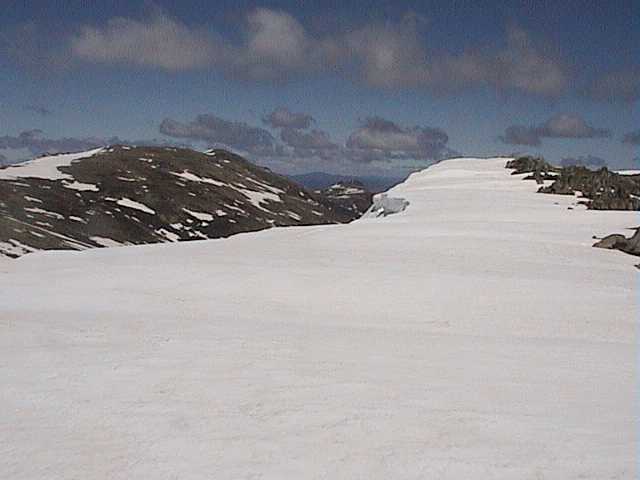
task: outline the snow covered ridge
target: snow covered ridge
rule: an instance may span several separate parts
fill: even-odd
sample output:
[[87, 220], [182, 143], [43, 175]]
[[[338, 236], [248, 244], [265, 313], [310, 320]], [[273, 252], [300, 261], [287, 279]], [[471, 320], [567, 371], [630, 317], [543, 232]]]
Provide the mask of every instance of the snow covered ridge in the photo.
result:
[[256, 166], [237, 156], [222, 150], [215, 150], [203, 153], [185, 149], [150, 147], [112, 146], [86, 152], [45, 157], [0, 170], [0, 255], [15, 257], [38, 250], [63, 249], [84, 249], [110, 246], [169, 242], [226, 237], [238, 233], [280, 226], [338, 223], [348, 222], [358, 217], [369, 205], [358, 204], [360, 209], [346, 203], [350, 197], [335, 199], [303, 189], [289, 180]]
[[[575, 196], [537, 194], [537, 184], [505, 169], [505, 159], [448, 160], [416, 174], [386, 194], [411, 202], [402, 213], [343, 225], [275, 229], [213, 241], [93, 250], [80, 253], [32, 253], [16, 262], [0, 261], [0, 443], [10, 455], [0, 455], [0, 478], [170, 479], [233, 478], [296, 479], [586, 479], [638, 479], [637, 453], [638, 303], [634, 257], [592, 248], [592, 236], [623, 230], [637, 221], [637, 212], [587, 210]], [[140, 199], [127, 190], [126, 196], [159, 211], [152, 198]], [[199, 178], [213, 178], [188, 166]], [[147, 213], [127, 210], [141, 220]], [[185, 205], [193, 212], [214, 212]]]

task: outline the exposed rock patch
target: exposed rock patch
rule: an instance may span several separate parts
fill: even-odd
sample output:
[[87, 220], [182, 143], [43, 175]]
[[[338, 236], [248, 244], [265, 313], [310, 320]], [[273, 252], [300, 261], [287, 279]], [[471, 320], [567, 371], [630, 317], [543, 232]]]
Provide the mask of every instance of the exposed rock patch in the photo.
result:
[[591, 201], [585, 202], [589, 209], [598, 210], [640, 210], [640, 175], [621, 175], [604, 168], [594, 171], [582, 166], [573, 166], [563, 168], [558, 176], [551, 185], [540, 189], [540, 193], [565, 194], [572, 195], [580, 191], [583, 197]]
[[638, 227], [633, 235], [629, 239], [623, 235], [618, 234], [608, 235], [597, 242], [592, 246], [599, 248], [619, 250], [626, 253], [637, 256], [640, 256], [640, 227]]
[[540, 184], [547, 180], [554, 181], [551, 185], [541, 187], [538, 192], [563, 195], [573, 195], [580, 193], [587, 208], [595, 210], [640, 210], [640, 175], [622, 175], [611, 171], [604, 167], [596, 171], [591, 170], [583, 166], [556, 167], [540, 158], [528, 157], [521, 157], [506, 163], [506, 168], [514, 170], [513, 174], [519, 174], [530, 173], [531, 175], [524, 178], [536, 180]]

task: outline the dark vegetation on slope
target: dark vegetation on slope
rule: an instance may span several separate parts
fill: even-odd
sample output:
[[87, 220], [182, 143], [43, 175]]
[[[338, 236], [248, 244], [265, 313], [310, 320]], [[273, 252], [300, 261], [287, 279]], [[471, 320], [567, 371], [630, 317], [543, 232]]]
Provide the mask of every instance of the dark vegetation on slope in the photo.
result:
[[[543, 193], [566, 195], [574, 195], [579, 192], [584, 200], [579, 203], [586, 205], [588, 209], [597, 210], [640, 210], [640, 175], [622, 175], [611, 171], [604, 167], [595, 171], [582, 166], [557, 167], [550, 164], [541, 158], [524, 156], [507, 162], [506, 168], [513, 169], [512, 174], [531, 174], [524, 179], [536, 180], [540, 185], [546, 180], [552, 180], [551, 185], [539, 187], [538, 192]], [[594, 247], [620, 250], [629, 254], [640, 256], [640, 230], [636, 229], [635, 234], [630, 238], [617, 234], [607, 236], [596, 243]]]
[[94, 248], [114, 244], [141, 244], [227, 237], [234, 234], [281, 226], [347, 223], [359, 217], [369, 206], [358, 197], [356, 209], [345, 197], [335, 198], [307, 190], [288, 179], [224, 150], [216, 150], [206, 153], [174, 148], [113, 146], [94, 156], [78, 160], [58, 170], [71, 177], [67, 179], [16, 178], [0, 180], [0, 254], [16, 257], [34, 250]]

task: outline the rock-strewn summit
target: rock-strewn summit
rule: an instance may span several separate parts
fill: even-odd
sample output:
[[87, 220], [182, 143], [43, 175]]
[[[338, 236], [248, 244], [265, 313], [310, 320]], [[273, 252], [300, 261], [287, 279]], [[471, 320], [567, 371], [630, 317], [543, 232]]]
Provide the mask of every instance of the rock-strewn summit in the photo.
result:
[[528, 157], [520, 157], [507, 163], [507, 168], [514, 169], [513, 174], [531, 173], [531, 175], [525, 178], [535, 180], [540, 184], [547, 180], [552, 180], [552, 184], [540, 186], [539, 192], [544, 193], [567, 195], [581, 194], [584, 203], [589, 209], [600, 210], [640, 210], [640, 175], [635, 174], [629, 175], [613, 172], [604, 167], [596, 171], [581, 166], [557, 167], [552, 165], [540, 158]]
[[225, 237], [242, 232], [255, 231], [275, 226], [345, 223], [357, 218], [368, 206], [361, 198], [362, 191], [352, 203], [347, 192], [328, 196], [304, 189], [288, 179], [252, 164], [241, 157], [223, 150], [215, 150], [205, 153], [185, 149], [150, 147], [114, 146], [83, 153], [44, 157], [22, 164], [0, 169], [0, 254], [16, 257], [35, 250], [56, 249], [80, 249], [127, 244], [139, 244]]
[[[604, 167], [596, 171], [591, 170], [583, 166], [556, 167], [539, 158], [529, 157], [520, 157], [507, 163], [506, 168], [512, 169], [514, 174], [522, 174], [531, 173], [524, 180], [535, 180], [542, 185], [537, 192], [543, 193], [565, 195], [573, 195], [580, 194], [582, 198], [581, 202], [589, 209], [596, 210], [640, 210], [640, 174], [624, 174], [611, 171]], [[640, 226], [633, 236], [628, 238], [620, 234], [607, 235], [592, 246], [600, 248], [619, 250], [632, 255], [640, 256]], [[543, 185], [548, 179], [551, 183]]]

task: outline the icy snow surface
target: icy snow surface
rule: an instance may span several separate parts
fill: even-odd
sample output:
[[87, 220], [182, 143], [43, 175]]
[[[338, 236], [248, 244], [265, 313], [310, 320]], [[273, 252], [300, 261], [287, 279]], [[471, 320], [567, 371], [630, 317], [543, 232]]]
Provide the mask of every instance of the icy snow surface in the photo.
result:
[[446, 161], [412, 176], [388, 194], [411, 202], [406, 211], [384, 218], [368, 218], [346, 225], [273, 229], [219, 240], [73, 252], [39, 252], [0, 265], [0, 478], [165, 479], [559, 479], [636, 479], [637, 257], [591, 247], [592, 236], [620, 232], [638, 224], [637, 213], [569, 210], [576, 197], [535, 194], [537, 185], [504, 169], [505, 159]]

